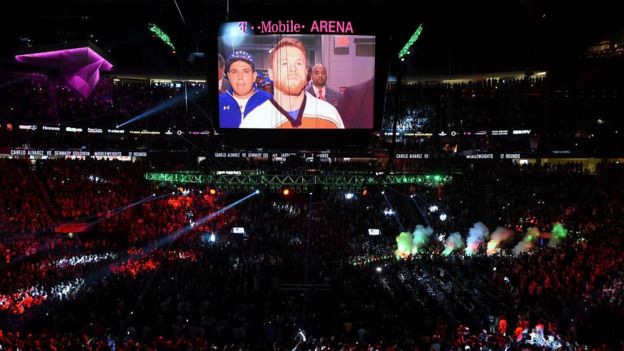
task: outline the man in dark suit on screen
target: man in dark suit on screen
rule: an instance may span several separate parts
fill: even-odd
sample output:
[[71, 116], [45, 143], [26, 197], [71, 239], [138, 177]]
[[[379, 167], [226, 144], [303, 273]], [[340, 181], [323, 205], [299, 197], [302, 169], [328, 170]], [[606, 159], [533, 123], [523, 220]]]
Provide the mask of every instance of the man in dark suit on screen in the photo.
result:
[[312, 67], [311, 79], [311, 83], [306, 90], [311, 94], [319, 99], [327, 101], [335, 107], [337, 107], [342, 97], [340, 93], [328, 87], [327, 86], [327, 71], [324, 65], [320, 64], [317, 64]]

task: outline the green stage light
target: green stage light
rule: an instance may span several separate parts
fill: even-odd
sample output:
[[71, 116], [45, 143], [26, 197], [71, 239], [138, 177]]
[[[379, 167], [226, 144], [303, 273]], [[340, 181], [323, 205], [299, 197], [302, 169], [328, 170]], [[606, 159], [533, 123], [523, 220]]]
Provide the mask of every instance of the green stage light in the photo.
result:
[[398, 55], [399, 59], [403, 60], [403, 59], [406, 55], [410, 54], [410, 49], [413, 44], [417, 41], [423, 29], [423, 24], [421, 23], [401, 50]]
[[157, 25], [153, 23], [149, 23], [148, 26], [149, 30], [152, 32], [167, 45], [171, 48], [174, 54], [176, 50], [174, 46], [171, 41], [170, 37], [160, 29]]

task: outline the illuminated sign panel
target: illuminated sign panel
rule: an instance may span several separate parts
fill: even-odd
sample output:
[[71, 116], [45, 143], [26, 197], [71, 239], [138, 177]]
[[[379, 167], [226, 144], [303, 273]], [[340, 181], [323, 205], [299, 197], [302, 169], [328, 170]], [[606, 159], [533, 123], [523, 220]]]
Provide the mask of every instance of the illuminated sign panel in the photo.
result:
[[243, 227], [233, 227], [232, 229], [232, 233], [235, 234], [245, 234], [245, 228]]
[[376, 236], [381, 235], [381, 233], [380, 229], [376, 228], [369, 228], [368, 230], [368, 234], [372, 236]]

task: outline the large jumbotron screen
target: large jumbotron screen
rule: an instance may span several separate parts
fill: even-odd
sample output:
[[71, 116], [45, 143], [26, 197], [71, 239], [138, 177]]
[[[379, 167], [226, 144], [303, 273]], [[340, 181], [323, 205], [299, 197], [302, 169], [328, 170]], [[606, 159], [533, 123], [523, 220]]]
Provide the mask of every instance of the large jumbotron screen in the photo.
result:
[[219, 127], [223, 129], [280, 129], [301, 130], [370, 129], [374, 128], [375, 48], [375, 35], [359, 35], [351, 22], [316, 20], [305, 21], [283, 20], [253, 22], [249, 21], [229, 22], [221, 25], [218, 38], [219, 80]]

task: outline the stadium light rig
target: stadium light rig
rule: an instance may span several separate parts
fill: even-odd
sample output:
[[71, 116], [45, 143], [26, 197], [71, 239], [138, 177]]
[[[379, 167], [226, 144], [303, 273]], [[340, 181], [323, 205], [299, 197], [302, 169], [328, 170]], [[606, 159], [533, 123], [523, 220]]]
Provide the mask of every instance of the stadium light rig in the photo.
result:
[[149, 23], [148, 26], [149, 30], [152, 32], [167, 45], [172, 49], [172, 53], [175, 54], [176, 50], [169, 36], [160, 29], [157, 25], [153, 23]]
[[399, 59], [403, 60], [404, 57], [409, 54], [409, 51], [411, 47], [418, 39], [423, 29], [423, 25], [422, 22], [412, 35], [408, 41], [401, 50], [398, 55]]

